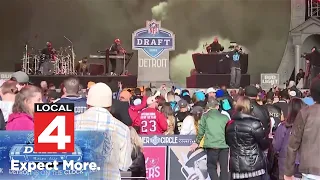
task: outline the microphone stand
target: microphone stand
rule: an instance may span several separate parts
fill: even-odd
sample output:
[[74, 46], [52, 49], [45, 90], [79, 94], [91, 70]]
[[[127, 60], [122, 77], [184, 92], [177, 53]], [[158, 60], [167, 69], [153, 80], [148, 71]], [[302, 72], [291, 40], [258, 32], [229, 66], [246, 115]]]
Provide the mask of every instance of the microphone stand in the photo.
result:
[[75, 56], [73, 44], [71, 40], [65, 36], [64, 37], [65, 39], [70, 42], [71, 46], [71, 50], [72, 56], [71, 54], [72, 58], [72, 74], [75, 74], [75, 65], [74, 67], [75, 63]]

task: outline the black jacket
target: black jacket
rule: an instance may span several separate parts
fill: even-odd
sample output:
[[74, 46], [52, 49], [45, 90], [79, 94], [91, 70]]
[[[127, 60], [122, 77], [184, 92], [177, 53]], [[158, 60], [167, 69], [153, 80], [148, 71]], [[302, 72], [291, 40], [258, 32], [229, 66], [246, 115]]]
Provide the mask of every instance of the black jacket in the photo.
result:
[[266, 107], [269, 113], [269, 115], [271, 118], [272, 116], [275, 122], [272, 128], [272, 132], [275, 132], [277, 128], [281, 121], [281, 116], [282, 112], [280, 108], [279, 107], [272, 104], [265, 104]]
[[232, 118], [232, 120], [227, 124], [226, 129], [226, 142], [230, 148], [230, 171], [240, 173], [257, 171], [262, 169], [266, 169], [266, 163], [263, 151], [269, 147], [269, 143], [268, 139], [265, 135], [261, 122], [255, 117], [248, 115], [240, 113], [236, 113]]
[[[134, 148], [131, 155], [132, 161], [132, 165], [130, 166], [130, 170], [132, 174], [132, 177], [146, 177], [146, 173], [145, 158], [143, 153], [142, 153], [140, 148], [137, 148], [138, 153], [137, 154]], [[141, 178], [141, 180], [143, 179], [144, 180], [146, 178]]]
[[269, 113], [267, 109], [264, 105], [260, 105], [255, 101], [257, 100], [251, 100], [251, 104], [253, 107], [252, 115], [260, 120], [264, 128], [264, 130], [266, 134], [266, 136], [268, 136], [270, 132], [270, 118]]
[[128, 126], [131, 126], [132, 124], [132, 120], [129, 114], [129, 103], [127, 102], [123, 102], [119, 100], [115, 99], [113, 99], [111, 110], [111, 112], [115, 118], [119, 120]]

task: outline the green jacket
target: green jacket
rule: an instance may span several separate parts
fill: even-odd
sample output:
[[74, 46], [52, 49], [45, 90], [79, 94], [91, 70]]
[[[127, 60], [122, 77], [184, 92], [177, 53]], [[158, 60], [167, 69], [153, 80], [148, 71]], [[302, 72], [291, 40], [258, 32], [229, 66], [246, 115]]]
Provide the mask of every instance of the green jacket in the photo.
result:
[[228, 146], [225, 141], [225, 127], [228, 121], [228, 117], [220, 113], [217, 109], [211, 109], [206, 112], [203, 115], [200, 120], [198, 134], [196, 138], [196, 143], [199, 144], [203, 137], [204, 135], [204, 143], [203, 147], [206, 148], [217, 148], [221, 149], [224, 148], [228, 148]]

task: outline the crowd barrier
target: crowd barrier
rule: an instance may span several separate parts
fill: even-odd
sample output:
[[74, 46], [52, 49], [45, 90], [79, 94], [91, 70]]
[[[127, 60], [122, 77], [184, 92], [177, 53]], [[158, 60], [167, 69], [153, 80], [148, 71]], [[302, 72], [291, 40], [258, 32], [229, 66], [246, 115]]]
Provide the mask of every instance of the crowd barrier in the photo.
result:
[[190, 151], [190, 145], [195, 142], [195, 136], [183, 135], [174, 135], [168, 136], [160, 135], [154, 135], [152, 136], [142, 136], [144, 146], [143, 153], [144, 151], [147, 173], [147, 180], [172, 180], [193, 180], [191, 179], [210, 180], [209, 176], [207, 172], [206, 159], [206, 154], [201, 148], [193, 152]]

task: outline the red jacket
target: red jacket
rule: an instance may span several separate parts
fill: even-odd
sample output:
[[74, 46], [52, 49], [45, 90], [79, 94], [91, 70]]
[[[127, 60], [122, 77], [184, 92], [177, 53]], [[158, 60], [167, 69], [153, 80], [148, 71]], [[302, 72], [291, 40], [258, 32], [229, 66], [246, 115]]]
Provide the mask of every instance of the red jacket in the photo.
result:
[[135, 127], [139, 127], [140, 125], [138, 121], [137, 121], [139, 114], [139, 112], [143, 109], [147, 107], [147, 98], [148, 98], [147, 96], [143, 96], [142, 101], [142, 103], [141, 104], [136, 106], [132, 105], [130, 106], [128, 112], [129, 110], [129, 115], [132, 120], [132, 126]]
[[167, 130], [168, 126], [166, 117], [159, 111], [157, 109], [151, 108], [145, 108], [140, 112], [138, 117], [137, 120], [138, 125], [139, 123], [140, 130], [140, 134], [148, 135], [161, 134], [162, 134]]

